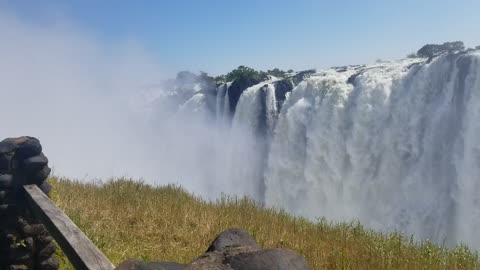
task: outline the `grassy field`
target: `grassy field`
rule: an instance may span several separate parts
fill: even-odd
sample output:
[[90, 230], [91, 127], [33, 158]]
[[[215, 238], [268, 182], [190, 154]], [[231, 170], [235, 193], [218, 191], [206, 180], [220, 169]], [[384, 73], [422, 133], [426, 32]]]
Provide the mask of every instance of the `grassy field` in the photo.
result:
[[[365, 229], [359, 223], [339, 224], [331, 224], [324, 220], [313, 223], [301, 218], [295, 218], [281, 211], [261, 208], [249, 199], [225, 198], [213, 203], [209, 203], [193, 196], [178, 187], [168, 186], [155, 188], [140, 182], [122, 179], [93, 184], [79, 183], [65, 179], [51, 178], [50, 182], [54, 188], [51, 197], [106, 255], [115, 265], [126, 258], [135, 258], [147, 261], [156, 261], [167, 260], [185, 263], [203, 253], [217, 234], [226, 228], [241, 227], [249, 231], [263, 248], [280, 247], [290, 248], [304, 255], [312, 269], [480, 269], [480, 261], [478, 255], [464, 246], [460, 246], [449, 250], [427, 242], [417, 243], [410, 238], [395, 233], [384, 234]], [[59, 252], [63, 269], [73, 269], [63, 255]]]

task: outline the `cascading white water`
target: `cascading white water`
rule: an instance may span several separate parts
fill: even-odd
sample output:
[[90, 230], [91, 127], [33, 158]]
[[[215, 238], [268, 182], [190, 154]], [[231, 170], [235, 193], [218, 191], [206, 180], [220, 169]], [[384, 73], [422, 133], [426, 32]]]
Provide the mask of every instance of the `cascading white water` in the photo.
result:
[[[406, 60], [363, 67], [358, 70], [351, 68], [343, 72], [328, 70], [304, 81], [288, 95], [280, 113], [270, 148], [265, 178], [266, 191], [265, 198], [267, 205], [284, 207], [289, 212], [314, 218], [324, 216], [335, 221], [347, 221], [355, 219], [372, 228], [383, 230], [398, 230], [412, 234], [421, 239], [429, 239], [449, 245], [463, 241], [475, 248], [480, 247], [480, 234], [476, 229], [480, 221], [480, 54], [470, 53], [462, 56], [448, 55], [435, 59], [430, 63], [424, 63], [420, 60]], [[352, 84], [346, 83], [349, 77], [359, 72]]]
[[[193, 190], [208, 198], [217, 198], [219, 194], [248, 195], [269, 206], [280, 207], [291, 213], [311, 218], [326, 217], [330, 220], [346, 222], [356, 219], [369, 228], [388, 231], [397, 230], [413, 235], [418, 239], [428, 239], [448, 245], [464, 242], [475, 248], [480, 248], [480, 234], [475, 229], [480, 220], [480, 52], [444, 55], [429, 62], [425, 59], [413, 59], [325, 70], [314, 74], [287, 93], [284, 103], [278, 106], [276, 96], [279, 79], [273, 78], [243, 90], [235, 107], [230, 108], [229, 94], [231, 83], [217, 87], [216, 96], [207, 91], [194, 91], [178, 106], [177, 114], [170, 121], [175, 128], [170, 140], [182, 142], [172, 145], [171, 153], [180, 145], [184, 151], [177, 154], [165, 164], [180, 164], [181, 172], [173, 171], [167, 175], [177, 176], [181, 179], [193, 179]], [[202, 117], [215, 109], [216, 122], [210, 123], [211, 117]], [[180, 135], [177, 127], [184, 127]], [[209, 107], [211, 97], [216, 98]]]
[[241, 96], [236, 107], [236, 111], [233, 119], [229, 137], [230, 142], [227, 148], [227, 168], [225, 171], [229, 174], [225, 177], [232, 185], [232, 189], [231, 193], [248, 195], [259, 200], [263, 200], [264, 192], [263, 176], [268, 145], [268, 134], [272, 132], [276, 115], [275, 89], [270, 81], [247, 88]]
[[238, 102], [232, 124], [234, 129], [240, 125], [244, 126], [244, 125], [248, 126], [248, 130], [253, 134], [257, 133], [264, 130], [268, 133], [268, 132], [272, 131], [277, 117], [275, 94], [275, 86], [270, 82], [264, 82], [251, 87], [245, 90], [242, 94]]
[[458, 184], [458, 194], [456, 198], [458, 206], [457, 217], [458, 222], [456, 226], [455, 236], [459, 239], [467, 242], [478, 248], [480, 245], [480, 237], [477, 230], [474, 230], [480, 223], [480, 136], [480, 57], [478, 54], [475, 58], [471, 59], [470, 70], [466, 75], [463, 96], [464, 107], [463, 110], [463, 120], [460, 127], [463, 146], [462, 152], [455, 154], [455, 167], [457, 172]]
[[228, 95], [227, 91], [230, 86], [231, 86], [231, 82], [228, 83], [224, 84], [223, 84], [218, 87], [217, 86], [216, 99], [216, 109], [215, 114], [216, 116], [217, 126], [223, 126], [228, 118], [226, 117], [230, 114], [229, 109], [230, 111], [228, 100]]
[[266, 132], [267, 138], [271, 137], [273, 133], [276, 121], [278, 116], [277, 109], [277, 102], [275, 92], [275, 87], [273, 84], [269, 83], [265, 89], [265, 101], [264, 99], [265, 107], [265, 118]]

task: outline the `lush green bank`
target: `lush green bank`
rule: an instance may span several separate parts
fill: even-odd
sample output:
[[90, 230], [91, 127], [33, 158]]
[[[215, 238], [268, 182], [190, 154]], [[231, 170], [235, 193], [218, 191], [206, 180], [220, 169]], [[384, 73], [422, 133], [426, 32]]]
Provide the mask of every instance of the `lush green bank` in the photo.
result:
[[[142, 183], [123, 179], [119, 179], [101, 184], [84, 184], [65, 179], [51, 178], [50, 183], [54, 186], [52, 198], [115, 264], [127, 258], [135, 258], [148, 261], [163, 260], [186, 262], [202, 254], [217, 234], [226, 228], [241, 227], [250, 232], [262, 247], [288, 247], [304, 255], [312, 269], [480, 269], [480, 260], [477, 254], [461, 246], [450, 250], [428, 243], [416, 243], [409, 238], [398, 234], [383, 234], [365, 229], [358, 223], [344, 224], [331, 224], [323, 220], [313, 223], [300, 218], [294, 218], [283, 212], [270, 209], [264, 209], [247, 199], [226, 198], [213, 203], [208, 203], [189, 194], [178, 187], [170, 186], [155, 188]], [[61, 257], [62, 269], [73, 269], [66, 262], [65, 258]]]

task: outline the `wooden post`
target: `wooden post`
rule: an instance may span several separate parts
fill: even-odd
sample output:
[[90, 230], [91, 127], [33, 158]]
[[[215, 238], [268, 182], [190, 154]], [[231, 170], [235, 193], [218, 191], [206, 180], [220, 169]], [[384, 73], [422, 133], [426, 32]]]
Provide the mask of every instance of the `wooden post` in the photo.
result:
[[36, 218], [37, 218], [45, 225], [47, 229], [57, 242], [76, 270], [112, 270], [116, 268], [97, 247], [92, 242], [68, 217], [62, 210], [58, 207], [35, 185], [25, 185], [23, 187], [28, 204]]

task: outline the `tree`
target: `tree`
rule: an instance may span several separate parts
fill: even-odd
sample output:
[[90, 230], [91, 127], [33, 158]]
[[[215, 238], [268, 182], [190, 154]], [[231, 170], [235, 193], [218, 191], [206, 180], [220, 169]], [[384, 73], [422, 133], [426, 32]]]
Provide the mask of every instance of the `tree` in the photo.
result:
[[267, 74], [270, 75], [277, 77], [281, 77], [284, 78], [286, 76], [286, 72], [277, 68], [272, 69], [274, 70], [269, 70], [268, 69]]
[[226, 77], [226, 75], [218, 75], [220, 76], [216, 76], [214, 79], [217, 84], [222, 84], [227, 82]]
[[430, 58], [438, 56], [442, 54], [449, 53], [447, 52], [461, 51], [465, 50], [465, 47], [463, 42], [459, 41], [454, 41], [456, 42], [446, 42], [440, 45], [441, 44], [428, 44], [422, 47], [416, 54], [420, 57]]
[[226, 81], [233, 81], [238, 79], [242, 79], [249, 78], [259, 80], [266, 78], [266, 74], [263, 72], [259, 72], [255, 70], [252, 68], [244, 66], [239, 66], [238, 68], [233, 70], [226, 75]]

